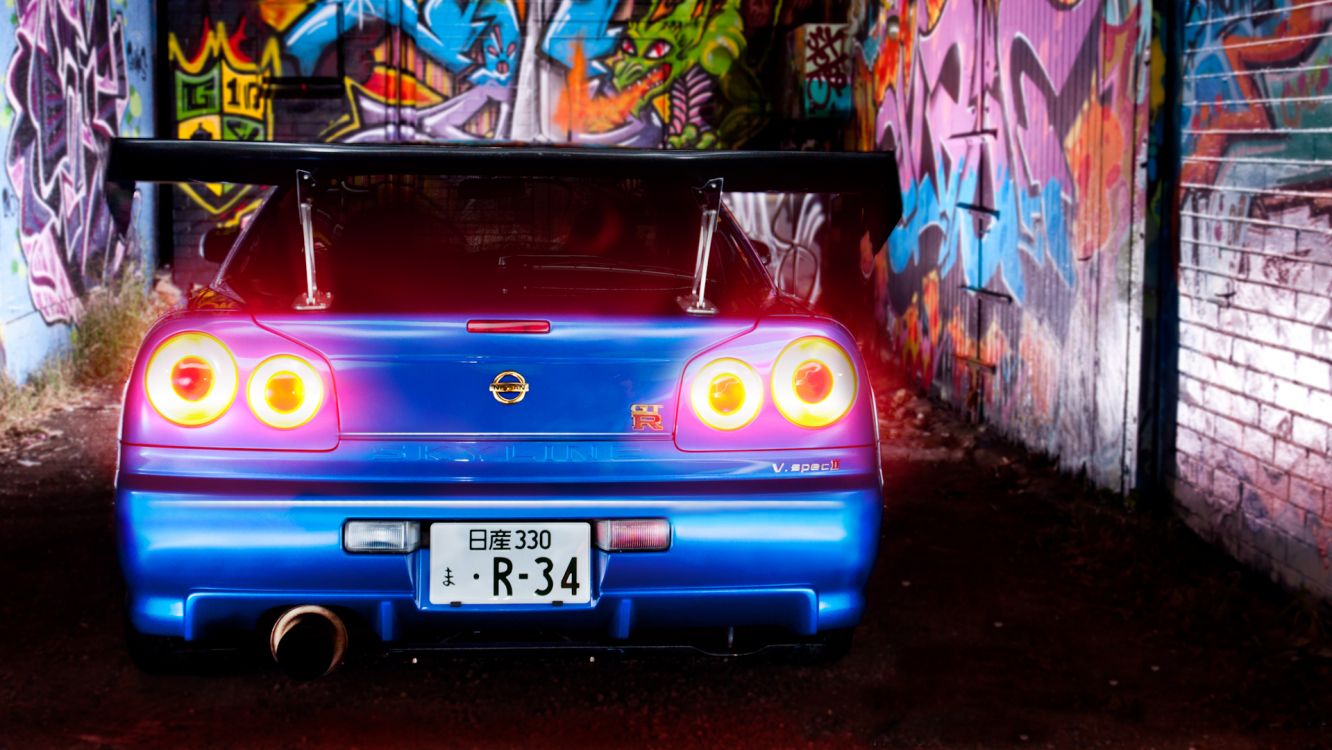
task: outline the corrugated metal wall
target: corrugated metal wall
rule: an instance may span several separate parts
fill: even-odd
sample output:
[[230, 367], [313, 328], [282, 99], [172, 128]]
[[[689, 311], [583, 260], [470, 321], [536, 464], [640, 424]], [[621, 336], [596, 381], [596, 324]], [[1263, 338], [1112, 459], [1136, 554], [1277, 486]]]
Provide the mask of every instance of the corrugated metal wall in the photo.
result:
[[1175, 491], [1193, 526], [1220, 541], [1246, 561], [1273, 572], [1289, 584], [1332, 593], [1328, 548], [1332, 532], [1332, 294], [1332, 1], [1185, 2], [1179, 228], [1180, 390]]
[[882, 262], [881, 307], [895, 354], [922, 384], [1021, 441], [1058, 457], [1064, 468], [1086, 471], [1100, 485], [1126, 492], [1133, 487], [1137, 432], [1141, 311], [1149, 13], [1140, 2], [934, 0], [872, 3], [865, 8], [858, 87], [862, 146], [898, 149], [906, 212]]

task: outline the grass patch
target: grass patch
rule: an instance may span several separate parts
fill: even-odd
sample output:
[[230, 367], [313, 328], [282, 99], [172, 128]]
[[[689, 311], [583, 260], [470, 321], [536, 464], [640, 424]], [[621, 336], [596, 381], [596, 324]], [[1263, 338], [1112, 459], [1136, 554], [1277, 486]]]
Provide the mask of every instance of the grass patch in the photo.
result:
[[20, 386], [0, 371], [0, 439], [38, 418], [53, 408], [67, 401], [78, 388], [74, 384], [70, 358], [66, 353], [52, 357], [36, 371], [30, 375], [28, 381]]
[[94, 291], [86, 301], [84, 315], [72, 335], [70, 357], [74, 382], [83, 386], [119, 385], [127, 379], [138, 347], [148, 329], [167, 309], [153, 293], [145, 293], [145, 281], [141, 272], [133, 271], [123, 275], [117, 282]]
[[69, 348], [54, 354], [20, 386], [0, 371], [0, 435], [20, 430], [53, 408], [78, 398], [83, 390], [91, 387], [119, 385], [128, 377], [136, 351], [146, 332], [156, 319], [170, 308], [154, 294], [145, 294], [145, 281], [142, 272], [132, 268], [109, 285], [94, 290], [84, 301], [84, 314], [77, 327], [72, 328]]

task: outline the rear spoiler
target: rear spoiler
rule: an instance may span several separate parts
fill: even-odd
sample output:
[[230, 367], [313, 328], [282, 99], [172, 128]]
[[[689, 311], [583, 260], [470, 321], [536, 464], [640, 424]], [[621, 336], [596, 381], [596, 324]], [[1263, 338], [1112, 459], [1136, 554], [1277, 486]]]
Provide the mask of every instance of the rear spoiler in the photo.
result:
[[[502, 146], [259, 142], [129, 139], [112, 139], [105, 175], [108, 182], [220, 182], [266, 185], [362, 175], [389, 174], [459, 176], [637, 179], [688, 184], [711, 196], [700, 241], [700, 255], [690, 312], [707, 313], [703, 285], [712, 230], [720, 203], [721, 190], [743, 192], [835, 193], [854, 197], [873, 247], [880, 248], [903, 213], [896, 159], [893, 152], [697, 151], [507, 145]], [[311, 257], [306, 264], [310, 280], [306, 303], [316, 304]]]
[[700, 186], [714, 178], [723, 178], [730, 192], [883, 193], [896, 223], [901, 207], [896, 159], [892, 152], [671, 151], [643, 149], [591, 149], [584, 147], [308, 143], [170, 140], [113, 138], [105, 178], [115, 182], [228, 182], [242, 184], [275, 185], [289, 182], [297, 169], [310, 172], [317, 178], [380, 174], [632, 178], [688, 182]]

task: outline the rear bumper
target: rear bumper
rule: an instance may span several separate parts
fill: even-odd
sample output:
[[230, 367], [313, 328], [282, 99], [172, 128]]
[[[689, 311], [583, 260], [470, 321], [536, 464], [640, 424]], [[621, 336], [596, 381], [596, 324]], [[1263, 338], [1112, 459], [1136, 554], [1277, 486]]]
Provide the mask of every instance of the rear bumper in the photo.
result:
[[[716, 475], [681, 474], [675, 482], [627, 474], [619, 467], [586, 476], [581, 482], [517, 482], [535, 473], [510, 467], [505, 482], [487, 480], [387, 481], [316, 473], [284, 474], [281, 457], [225, 454], [235, 472], [183, 472], [196, 452], [124, 447], [116, 505], [121, 561], [130, 594], [130, 618], [140, 632], [197, 640], [220, 639], [253, 631], [268, 612], [300, 604], [321, 604], [353, 614], [387, 643], [429, 642], [459, 631], [491, 629], [581, 632], [622, 640], [644, 630], [675, 627], [774, 626], [802, 636], [854, 625], [862, 615], [864, 586], [877, 549], [882, 502], [876, 450], [871, 447], [802, 454], [799, 461], [810, 465], [838, 463], [838, 471], [781, 476], [742, 475], [773, 457], [736, 454], [707, 464]], [[388, 518], [429, 522], [463, 520], [596, 520], [628, 517], [664, 517], [672, 523], [673, 547], [662, 553], [593, 553], [591, 604], [556, 608], [544, 605], [442, 607], [430, 604], [426, 590], [429, 548], [402, 555], [352, 555], [342, 549], [342, 527], [347, 519]]]

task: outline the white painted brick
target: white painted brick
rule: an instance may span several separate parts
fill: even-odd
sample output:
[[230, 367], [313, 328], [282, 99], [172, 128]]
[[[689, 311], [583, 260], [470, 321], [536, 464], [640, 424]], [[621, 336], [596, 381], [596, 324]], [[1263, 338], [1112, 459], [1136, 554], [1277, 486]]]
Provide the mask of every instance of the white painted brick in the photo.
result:
[[1272, 462], [1274, 453], [1274, 442], [1272, 437], [1258, 429], [1251, 427], [1245, 427], [1243, 431], [1242, 448], [1248, 453], [1266, 462]]
[[[1217, 330], [1230, 333], [1251, 331], [1250, 313], [1234, 307], [1219, 307], [1217, 311]], [[1266, 317], [1256, 313], [1256, 317]], [[1250, 338], [1263, 338], [1250, 335]]]
[[[1296, 253], [1302, 257], [1318, 263], [1325, 263], [1332, 262], [1332, 235], [1314, 231], [1302, 231], [1297, 235]], [[1307, 216], [1297, 218], [1295, 222], [1304, 222], [1308, 221]]]
[[1199, 434], [1186, 426], [1182, 425], [1177, 431], [1176, 440], [1176, 445], [1177, 451], [1194, 456], [1200, 456], [1203, 451], [1203, 445]]
[[[1258, 424], [1260, 406], [1258, 402], [1239, 394], [1231, 394], [1229, 401], [1229, 408], [1227, 414], [1240, 422], [1250, 425]], [[1209, 397], [1213, 392], [1221, 390], [1216, 388], [1208, 388]]]
[[1310, 420], [1301, 416], [1295, 416], [1293, 422], [1292, 438], [1293, 442], [1314, 451], [1324, 453], [1328, 452], [1328, 427], [1322, 423]]
[[1309, 291], [1315, 295], [1332, 297], [1332, 266], [1319, 264], [1312, 266], [1310, 277]]
[[1261, 499], [1272, 525], [1288, 538], [1300, 539], [1305, 533], [1305, 511], [1297, 506], [1282, 498], [1278, 498], [1262, 492]]
[[1312, 451], [1306, 451], [1302, 459], [1296, 462], [1294, 466], [1290, 471], [1293, 475], [1307, 480], [1313, 483], [1323, 485], [1332, 484], [1332, 460], [1324, 453]]
[[1307, 324], [1285, 321], [1283, 325], [1278, 327], [1275, 342], [1294, 350], [1308, 354], [1316, 354], [1327, 350], [1317, 348], [1314, 342], [1314, 328]]
[[1290, 475], [1283, 471], [1267, 464], [1260, 464], [1257, 468], [1254, 481], [1256, 485], [1273, 496], [1280, 498], [1285, 501], [1289, 494]]
[[1197, 378], [1191, 371], [1189, 374], [1180, 376], [1180, 391], [1182, 398], [1193, 404], [1201, 404], [1205, 402], [1205, 396], [1206, 386], [1204, 380]]
[[1316, 325], [1326, 325], [1332, 321], [1332, 298], [1312, 294], [1300, 293], [1291, 317], [1303, 322]]
[[1314, 347], [1314, 327], [1256, 312], [1245, 313], [1244, 325], [1222, 326], [1222, 330], [1242, 333], [1244, 337], [1256, 341], [1276, 345], [1306, 353], [1317, 354], [1319, 350]]
[[1276, 227], [1266, 227], [1263, 248], [1266, 253], [1285, 254], [1293, 253], [1297, 246], [1297, 232], [1294, 228]]
[[1239, 479], [1219, 469], [1212, 471], [1212, 491], [1217, 498], [1228, 504], [1237, 501], [1240, 495], [1241, 483]]
[[1216, 441], [1203, 441], [1203, 460], [1208, 461], [1214, 468], [1235, 476], [1245, 484], [1255, 486], [1270, 494], [1284, 498], [1288, 492], [1289, 476], [1285, 471], [1265, 463], [1235, 447], [1228, 446]]
[[1187, 267], [1181, 267], [1179, 273], [1178, 281], [1180, 289], [1192, 297], [1199, 298], [1206, 298], [1210, 296], [1203, 287], [1205, 279], [1205, 275]]
[[1178, 356], [1178, 364], [1180, 372], [1203, 380], [1211, 380], [1214, 375], [1214, 368], [1211, 359], [1195, 351], [1188, 349], [1180, 349]]
[[1214, 439], [1224, 445], [1239, 448], [1243, 446], [1243, 427], [1240, 423], [1225, 417], [1218, 416], [1213, 419], [1214, 429], [1212, 435]]
[[1263, 311], [1282, 318], [1294, 318], [1297, 307], [1297, 295], [1294, 291], [1270, 286], [1239, 281], [1232, 282], [1235, 294], [1231, 301], [1233, 305], [1250, 310]]
[[1274, 465], [1283, 470], [1290, 471], [1303, 462], [1308, 453], [1307, 449], [1282, 441], [1276, 441], [1274, 447]]
[[1244, 386], [1243, 391], [1255, 399], [1277, 404], [1276, 397], [1277, 388], [1280, 381], [1268, 374], [1246, 369], [1244, 377]]
[[1233, 346], [1233, 359], [1235, 363], [1245, 365], [1253, 369], [1284, 377], [1290, 377], [1291, 373], [1295, 367], [1296, 357], [1292, 352], [1286, 350], [1241, 339], [1236, 339]]
[[1250, 277], [1255, 280], [1259, 280], [1289, 289], [1307, 289], [1309, 281], [1309, 265], [1304, 262], [1291, 258], [1253, 257], [1253, 272]]
[[1187, 298], [1191, 300], [1191, 314], [1188, 319], [1210, 327], [1217, 327], [1220, 307], [1217, 302], [1216, 298], [1207, 297], [1195, 292], [1186, 297], [1182, 294], [1182, 298]]
[[1295, 380], [1320, 390], [1327, 391], [1332, 390], [1332, 363], [1323, 360], [1301, 355], [1297, 357], [1291, 377]]
[[[1214, 356], [1208, 349], [1208, 337], [1225, 338], [1229, 336], [1221, 336], [1202, 326], [1190, 324], [1186, 322], [1179, 322], [1179, 346]], [[1229, 359], [1229, 347], [1223, 357]]]
[[1321, 513], [1323, 506], [1324, 492], [1323, 488], [1299, 478], [1292, 478], [1290, 489], [1290, 502], [1308, 511], [1315, 513]]
[[1211, 492], [1211, 468], [1203, 462], [1181, 453], [1177, 458], [1177, 470], [1179, 477], [1187, 482], [1195, 488], [1203, 492]]
[[1304, 414], [1314, 419], [1332, 424], [1332, 394], [1318, 391], [1311, 391], [1308, 395], [1308, 407], [1303, 410]]
[[1180, 317], [1182, 321], [1194, 321], [1194, 304], [1193, 298], [1181, 295], [1178, 301], [1178, 309]]
[[1213, 369], [1211, 382], [1234, 391], [1245, 391], [1245, 372], [1242, 368], [1221, 360], [1212, 360]]
[[1279, 438], [1289, 439], [1291, 435], [1293, 417], [1288, 411], [1264, 404], [1260, 408], [1258, 424], [1266, 432]]
[[1271, 400], [1277, 405], [1294, 413], [1305, 413], [1309, 406], [1310, 390], [1305, 386], [1282, 380], [1277, 380], [1275, 393]]
[[1214, 431], [1213, 414], [1204, 409], [1181, 400], [1178, 406], [1177, 420], [1178, 424], [1186, 426], [1198, 433], [1211, 435]]
[[1245, 326], [1241, 328], [1226, 328], [1233, 333], [1241, 334], [1250, 339], [1265, 342], [1272, 342], [1278, 334], [1278, 329], [1285, 321], [1262, 312], [1246, 312], [1245, 317]]

